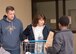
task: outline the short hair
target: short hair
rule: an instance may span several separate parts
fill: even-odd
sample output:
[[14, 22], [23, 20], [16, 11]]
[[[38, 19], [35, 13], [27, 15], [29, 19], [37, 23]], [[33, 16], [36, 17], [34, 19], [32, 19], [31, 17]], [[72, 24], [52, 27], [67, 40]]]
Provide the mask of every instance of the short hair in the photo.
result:
[[68, 26], [69, 24], [69, 18], [67, 16], [64, 16], [60, 17], [58, 22], [63, 26]]
[[6, 13], [10, 12], [8, 11], [11, 10], [11, 11], [15, 10], [13, 6], [7, 6], [6, 9]]
[[46, 24], [46, 17], [42, 14], [38, 14], [40, 15], [35, 15], [32, 21], [32, 24], [35, 28], [37, 25], [39, 20], [42, 19], [44, 20], [44, 24]]

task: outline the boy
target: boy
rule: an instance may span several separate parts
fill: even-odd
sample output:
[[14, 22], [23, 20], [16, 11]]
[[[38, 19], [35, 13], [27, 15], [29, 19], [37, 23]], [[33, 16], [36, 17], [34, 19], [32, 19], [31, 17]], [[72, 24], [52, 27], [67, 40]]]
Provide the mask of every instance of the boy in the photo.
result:
[[53, 46], [48, 48], [47, 51], [48, 52], [50, 53], [48, 54], [74, 54], [73, 49], [73, 34], [70, 29], [68, 29], [69, 22], [69, 18], [67, 16], [63, 16], [59, 18], [59, 27], [60, 31], [56, 33], [55, 38], [54, 36]]

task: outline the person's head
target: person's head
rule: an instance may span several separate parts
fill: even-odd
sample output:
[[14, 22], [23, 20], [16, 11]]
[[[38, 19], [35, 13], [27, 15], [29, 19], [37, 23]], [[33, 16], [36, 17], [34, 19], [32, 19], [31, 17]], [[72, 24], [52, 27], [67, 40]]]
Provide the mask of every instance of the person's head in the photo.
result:
[[14, 19], [15, 11], [14, 7], [12, 6], [7, 6], [6, 9], [6, 15], [9, 20], [13, 20]]
[[64, 27], [68, 27], [69, 23], [69, 18], [66, 16], [62, 16], [61, 18], [60, 16], [58, 23], [59, 21], [59, 28]]
[[33, 19], [32, 23], [34, 27], [38, 26], [42, 26], [45, 25], [46, 21], [46, 19], [44, 15], [35, 15]]

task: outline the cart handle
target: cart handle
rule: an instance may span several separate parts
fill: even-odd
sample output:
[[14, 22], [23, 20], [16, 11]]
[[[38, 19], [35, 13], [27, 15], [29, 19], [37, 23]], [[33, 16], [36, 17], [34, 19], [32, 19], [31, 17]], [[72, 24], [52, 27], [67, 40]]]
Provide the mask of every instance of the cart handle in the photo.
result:
[[29, 40], [29, 42], [46, 42], [48, 40]]

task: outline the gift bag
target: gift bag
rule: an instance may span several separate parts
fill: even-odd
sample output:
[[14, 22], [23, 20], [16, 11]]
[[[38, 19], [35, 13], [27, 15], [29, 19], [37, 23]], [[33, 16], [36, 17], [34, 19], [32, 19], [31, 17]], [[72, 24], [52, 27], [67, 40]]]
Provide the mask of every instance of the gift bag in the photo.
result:
[[54, 34], [54, 33], [50, 31], [48, 37], [47, 38], [47, 42], [46, 40], [45, 46], [46, 48], [51, 47], [52, 47], [53, 40]]

